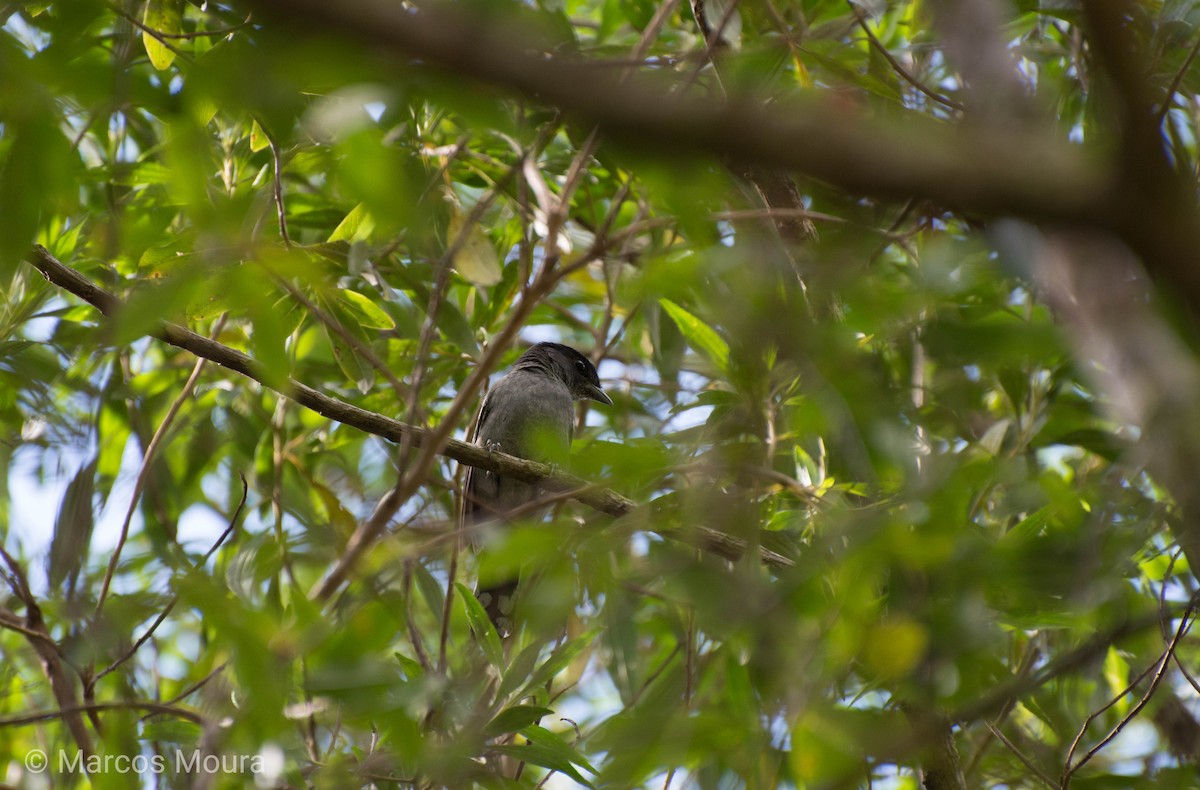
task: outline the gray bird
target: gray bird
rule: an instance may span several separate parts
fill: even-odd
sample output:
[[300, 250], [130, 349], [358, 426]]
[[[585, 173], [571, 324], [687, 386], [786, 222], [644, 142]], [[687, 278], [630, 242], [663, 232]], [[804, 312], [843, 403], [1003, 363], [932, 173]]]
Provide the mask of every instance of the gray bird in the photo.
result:
[[[574, 401], [591, 399], [612, 406], [612, 401], [600, 387], [597, 371], [589, 359], [573, 348], [556, 343], [539, 343], [527, 350], [508, 373], [496, 382], [484, 399], [477, 422], [475, 443], [488, 449], [554, 465], [562, 464], [568, 455], [575, 422]], [[463, 521], [469, 540], [478, 549], [485, 540], [489, 523], [501, 523], [512, 518], [515, 510], [523, 517], [535, 518], [543, 514], [521, 510], [542, 495], [538, 486], [472, 467], [467, 470]], [[513, 579], [476, 590], [477, 597], [500, 634], [506, 635], [512, 630], [511, 613], [518, 580]]]

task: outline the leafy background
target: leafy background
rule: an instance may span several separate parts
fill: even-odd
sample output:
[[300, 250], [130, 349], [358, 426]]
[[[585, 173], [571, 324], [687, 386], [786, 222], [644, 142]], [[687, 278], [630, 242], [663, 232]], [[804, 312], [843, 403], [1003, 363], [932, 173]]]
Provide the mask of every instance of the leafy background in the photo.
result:
[[[1199, 7], [1193, 2], [937, 0], [849, 3], [830, 0], [465, 2], [76, 1], [0, 4], [0, 464], [4, 594], [0, 614], [0, 780], [14, 786], [565, 787], [1180, 787], [1197, 785], [1196, 579], [1200, 416], [1196, 180]], [[456, 548], [462, 467], [439, 451], [465, 436], [487, 380], [536, 340], [564, 341], [591, 355], [616, 406], [582, 409], [570, 472], [633, 503], [604, 512], [559, 494], [548, 523], [516, 523], [480, 558]], [[31, 750], [52, 754], [257, 756], [255, 767], [192, 775], [27, 770]], [[470, 592], [476, 580], [520, 568], [531, 577], [524, 631], [505, 644], [487, 629]], [[295, 383], [429, 432], [422, 444], [389, 441], [297, 405]], [[166, 320], [255, 359], [252, 379], [157, 339]], [[109, 318], [36, 270], [62, 261], [121, 300]], [[701, 530], [729, 536], [719, 552]]]

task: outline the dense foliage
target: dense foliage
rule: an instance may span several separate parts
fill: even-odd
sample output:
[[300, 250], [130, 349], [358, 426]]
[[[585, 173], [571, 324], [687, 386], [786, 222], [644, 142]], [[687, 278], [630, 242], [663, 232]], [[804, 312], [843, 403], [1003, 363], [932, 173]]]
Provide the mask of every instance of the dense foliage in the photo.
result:
[[[1200, 553], [1200, 365], [1197, 170], [1200, 4], [1179, 0], [895, 0], [667, 0], [66, 1], [0, 4], [0, 460], [7, 495], [0, 498], [0, 780], [16, 786], [563, 787], [1195, 787], [1199, 652], [1188, 632]], [[440, 451], [467, 433], [487, 382], [533, 341], [573, 344], [594, 360], [615, 405], [582, 407], [569, 472], [632, 501], [607, 507], [552, 491], [553, 518], [517, 522], [480, 556], [458, 546], [463, 467]], [[526, 578], [520, 634], [501, 642], [471, 595], [477, 581], [517, 570]], [[297, 385], [422, 429], [394, 442], [308, 409]], [[165, 320], [253, 358], [240, 373], [185, 351]], [[59, 261], [114, 295], [115, 305], [63, 278]]]

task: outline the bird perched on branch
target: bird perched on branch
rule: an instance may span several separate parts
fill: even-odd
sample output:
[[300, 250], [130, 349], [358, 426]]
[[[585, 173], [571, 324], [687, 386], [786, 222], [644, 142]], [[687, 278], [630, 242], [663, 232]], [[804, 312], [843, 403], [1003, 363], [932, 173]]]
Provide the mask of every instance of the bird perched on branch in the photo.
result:
[[[567, 458], [575, 424], [574, 400], [590, 400], [612, 405], [612, 401], [600, 387], [597, 371], [591, 361], [577, 350], [557, 343], [538, 343], [527, 350], [485, 396], [477, 422], [475, 443], [485, 448], [553, 465], [561, 464]], [[530, 513], [528, 508], [541, 496], [541, 487], [472, 467], [466, 473], [463, 525], [472, 544], [478, 549], [486, 540], [490, 525], [519, 517], [538, 518], [537, 507]], [[512, 610], [518, 584], [515, 578], [477, 589], [476, 596], [502, 637], [513, 631]]]

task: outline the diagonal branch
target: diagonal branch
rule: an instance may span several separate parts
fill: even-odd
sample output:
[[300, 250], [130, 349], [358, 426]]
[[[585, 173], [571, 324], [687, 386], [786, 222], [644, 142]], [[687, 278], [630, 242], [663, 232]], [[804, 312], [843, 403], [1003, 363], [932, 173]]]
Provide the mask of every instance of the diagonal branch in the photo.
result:
[[895, 73], [928, 98], [954, 111], [959, 112], [965, 110], [965, 106], [961, 103], [943, 95], [932, 89], [910, 72], [888, 49], [879, 39], [871, 29], [866, 17], [861, 8], [852, 0], [848, 0], [848, 4], [860, 27], [867, 37], [869, 42], [889, 64]]
[[[637, 503], [610, 489], [598, 487], [577, 476], [553, 470], [548, 465], [485, 449], [462, 441], [438, 436], [439, 431], [428, 430], [380, 415], [329, 396], [289, 378], [286, 388], [276, 389], [250, 356], [172, 323], [162, 322], [155, 336], [159, 339], [242, 375], [327, 418], [395, 442], [407, 441], [417, 448], [438, 438], [443, 446], [438, 453], [456, 461], [525, 482], [536, 483], [549, 491], [570, 493], [571, 497], [599, 511], [615, 517], [627, 516], [639, 508]], [[35, 246], [29, 262], [53, 283], [90, 303], [107, 316], [122, 306], [119, 299], [55, 258], [41, 245]], [[704, 527], [681, 529], [657, 529], [649, 527], [658, 534], [696, 546], [726, 559], [737, 561], [747, 549], [744, 540]], [[771, 567], [786, 568], [794, 564], [788, 557], [760, 547], [761, 562]]]
[[94, 753], [93, 743], [82, 714], [85, 708], [79, 706], [74, 683], [67, 675], [64, 666], [67, 662], [58, 643], [53, 640], [46, 625], [41, 608], [31, 591], [24, 571], [15, 559], [0, 544], [0, 555], [9, 571], [7, 578], [14, 594], [25, 606], [25, 617], [20, 619], [6, 609], [0, 609], [0, 625], [25, 635], [38, 657], [60, 711], [56, 718], [62, 718], [81, 753], [86, 757]]

